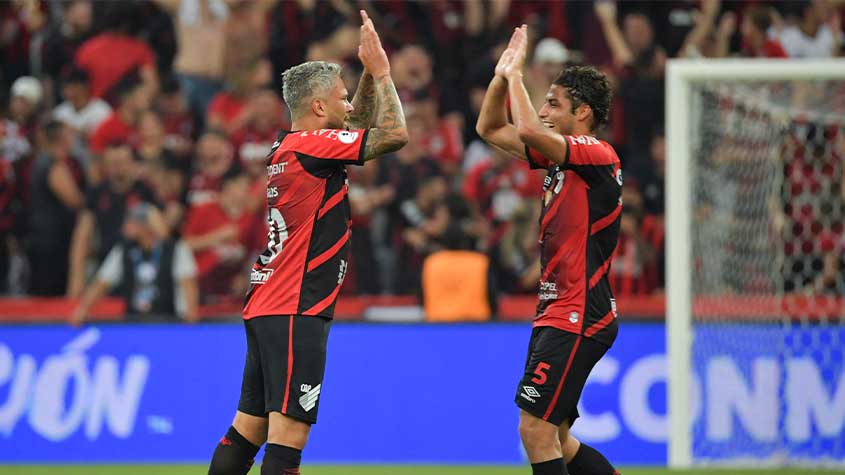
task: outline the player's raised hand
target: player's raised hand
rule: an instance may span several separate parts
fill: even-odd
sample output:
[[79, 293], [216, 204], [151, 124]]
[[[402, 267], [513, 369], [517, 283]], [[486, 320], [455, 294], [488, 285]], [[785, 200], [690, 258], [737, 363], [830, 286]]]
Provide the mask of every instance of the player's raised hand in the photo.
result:
[[360, 29], [360, 43], [358, 53], [359, 58], [368, 72], [377, 78], [390, 74], [390, 65], [386, 54], [381, 44], [380, 39], [375, 29], [372, 21], [364, 10], [360, 10], [362, 21], [362, 25]]
[[495, 67], [495, 75], [506, 79], [506, 70], [513, 58], [514, 52], [514, 48], [517, 43], [517, 38], [518, 28], [515, 28], [514, 31], [506, 48], [502, 53]]
[[527, 33], [527, 25], [523, 24], [522, 26], [516, 29], [512, 37], [513, 44], [512, 48], [513, 52], [509, 62], [505, 67], [505, 75], [509, 78], [522, 74], [523, 68], [527, 54], [527, 46], [528, 42]]

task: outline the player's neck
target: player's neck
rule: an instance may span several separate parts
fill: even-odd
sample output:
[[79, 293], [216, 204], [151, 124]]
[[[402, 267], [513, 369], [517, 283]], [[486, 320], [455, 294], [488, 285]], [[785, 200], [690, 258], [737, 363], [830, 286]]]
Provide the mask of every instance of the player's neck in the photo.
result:
[[583, 135], [592, 136], [593, 132], [587, 125], [576, 123], [572, 129], [572, 133], [566, 135], [573, 135], [578, 136]]
[[325, 120], [315, 117], [305, 117], [301, 118], [298, 118], [292, 121], [291, 130], [296, 131], [303, 131], [318, 130], [327, 128], [327, 125], [325, 124]]

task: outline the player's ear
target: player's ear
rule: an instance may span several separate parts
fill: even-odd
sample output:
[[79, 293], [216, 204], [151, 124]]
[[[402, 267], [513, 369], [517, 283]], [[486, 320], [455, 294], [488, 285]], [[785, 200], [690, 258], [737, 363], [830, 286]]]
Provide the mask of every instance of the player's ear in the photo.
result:
[[575, 113], [576, 119], [583, 122], [590, 121], [592, 117], [593, 113], [592, 109], [589, 104], [584, 103], [577, 107]]
[[311, 104], [312, 112], [318, 117], [324, 117], [328, 114], [324, 104], [322, 100], [318, 98], [313, 98]]

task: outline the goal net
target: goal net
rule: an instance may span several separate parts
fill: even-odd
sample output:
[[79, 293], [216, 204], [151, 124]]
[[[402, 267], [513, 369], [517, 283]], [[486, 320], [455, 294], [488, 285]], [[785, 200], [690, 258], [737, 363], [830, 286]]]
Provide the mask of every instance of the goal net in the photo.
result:
[[675, 62], [669, 68], [667, 209], [668, 277], [667, 341], [669, 369], [670, 466], [706, 463], [737, 465], [845, 465], [845, 169], [845, 65], [841, 62]]

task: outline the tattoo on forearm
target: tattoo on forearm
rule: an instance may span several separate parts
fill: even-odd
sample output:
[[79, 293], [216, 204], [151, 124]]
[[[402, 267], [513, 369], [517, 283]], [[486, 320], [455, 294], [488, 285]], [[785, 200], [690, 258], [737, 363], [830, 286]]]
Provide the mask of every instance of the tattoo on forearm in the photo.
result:
[[378, 106], [375, 95], [374, 82], [372, 76], [368, 73], [364, 73], [360, 78], [356, 92], [352, 100], [352, 104], [354, 109], [347, 122], [351, 129], [362, 129], [371, 127], [375, 111]]
[[370, 130], [365, 149], [365, 159], [370, 159], [400, 149], [407, 142], [407, 131], [403, 109], [395, 87], [390, 77], [386, 76], [375, 81], [375, 93], [379, 108], [375, 121], [375, 128]]

